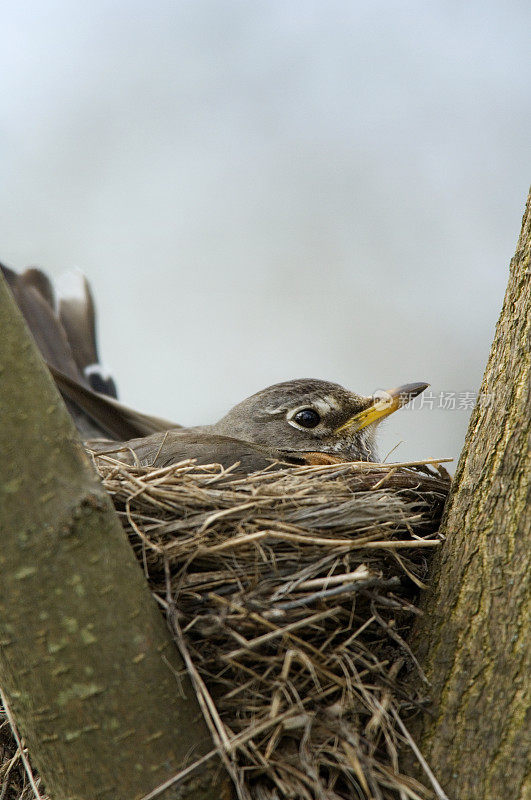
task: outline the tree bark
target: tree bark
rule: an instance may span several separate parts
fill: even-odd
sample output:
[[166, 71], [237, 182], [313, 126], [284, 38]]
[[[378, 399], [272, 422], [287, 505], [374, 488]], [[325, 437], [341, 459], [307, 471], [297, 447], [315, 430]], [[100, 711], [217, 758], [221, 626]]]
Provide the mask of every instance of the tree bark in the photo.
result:
[[480, 392], [480, 398], [473, 413], [442, 527], [447, 539], [422, 606], [425, 613], [412, 639], [416, 652], [432, 684], [433, 716], [425, 719], [421, 750], [449, 796], [455, 800], [524, 800], [531, 788], [526, 781], [529, 765], [529, 721], [525, 722], [529, 704], [530, 657], [528, 643], [529, 605], [529, 581], [528, 558], [531, 527], [529, 481], [531, 470], [529, 445], [531, 410], [530, 393], [530, 315], [531, 195], [529, 196], [515, 258], [511, 262], [509, 283]]
[[[5, 284], [0, 278], [0, 685], [52, 800], [130, 800], [141, 797], [213, 747], [178, 653], [144, 579], [107, 494], [97, 480], [70, 419]], [[219, 760], [212, 759], [162, 796], [218, 799], [229, 794], [229, 778], [220, 772]]]

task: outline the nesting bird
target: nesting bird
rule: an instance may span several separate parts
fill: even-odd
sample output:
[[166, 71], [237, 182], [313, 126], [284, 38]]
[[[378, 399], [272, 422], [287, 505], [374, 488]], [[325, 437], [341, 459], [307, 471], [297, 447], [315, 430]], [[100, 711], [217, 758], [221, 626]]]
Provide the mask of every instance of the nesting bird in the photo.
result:
[[276, 461], [291, 463], [324, 463], [336, 461], [372, 461], [377, 460], [375, 438], [378, 423], [424, 390], [429, 384], [413, 383], [371, 396], [362, 396], [333, 383], [315, 379], [297, 379], [267, 387], [234, 406], [223, 418], [214, 424], [186, 428], [170, 421], [140, 413], [118, 402], [114, 381], [101, 371], [97, 347], [94, 305], [88, 282], [82, 277], [80, 294], [56, 300], [51, 282], [40, 270], [32, 269], [19, 275], [2, 266], [4, 275], [66, 402], [80, 433], [85, 439], [97, 437], [100, 441], [91, 443], [92, 449], [111, 451], [117, 459], [157, 467], [164, 466], [194, 457], [198, 463], [219, 463], [228, 468], [238, 461], [242, 472], [252, 472]]

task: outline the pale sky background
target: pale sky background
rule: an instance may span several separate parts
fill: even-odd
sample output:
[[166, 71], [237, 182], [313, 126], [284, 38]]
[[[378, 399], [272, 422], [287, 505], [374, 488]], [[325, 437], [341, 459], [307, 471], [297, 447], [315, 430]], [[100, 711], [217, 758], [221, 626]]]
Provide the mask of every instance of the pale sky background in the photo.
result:
[[[458, 456], [469, 416], [463, 393], [478, 390], [501, 305], [531, 175], [531, 5], [529, 1], [435, 2], [256, 1], [30, 2], [3, 2], [0, 8], [0, 260], [17, 269], [38, 264], [55, 276], [76, 265], [90, 278], [98, 302], [102, 359], [113, 368], [123, 402], [188, 425], [215, 421], [235, 402], [271, 383], [298, 376], [331, 379], [362, 393], [417, 380], [431, 381], [435, 407], [399, 411], [382, 428], [382, 453], [403, 440], [393, 459]], [[438, 408], [440, 393], [456, 392], [456, 410]]]

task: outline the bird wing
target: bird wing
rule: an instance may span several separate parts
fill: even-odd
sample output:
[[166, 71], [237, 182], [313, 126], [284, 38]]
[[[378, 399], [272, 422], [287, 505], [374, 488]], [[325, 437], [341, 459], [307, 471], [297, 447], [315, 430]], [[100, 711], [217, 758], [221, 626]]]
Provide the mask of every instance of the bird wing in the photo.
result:
[[120, 441], [147, 436], [156, 432], [179, 428], [179, 424], [159, 417], [148, 415], [133, 409], [113, 398], [103, 394], [98, 393], [74, 380], [49, 364], [53, 378], [64, 397], [74, 402], [110, 436], [114, 439]]
[[342, 462], [340, 458], [321, 453], [290, 451], [246, 441], [223, 435], [183, 428], [174, 430], [160, 431], [151, 435], [122, 442], [88, 441], [85, 445], [93, 452], [100, 455], [106, 455], [133, 466], [137, 465], [152, 468], [162, 468], [191, 459], [195, 460], [198, 465], [219, 464], [226, 469], [235, 466], [231, 476], [247, 474], [264, 469], [277, 461], [284, 465], [319, 465]]
[[191, 459], [195, 460], [198, 465], [219, 464], [227, 469], [238, 463], [240, 467], [235, 472], [248, 473], [263, 469], [279, 458], [278, 453], [263, 446], [225, 436], [207, 433], [199, 433], [190, 429], [182, 429], [155, 433], [151, 435], [119, 443], [111, 442], [91, 441], [85, 442], [89, 449], [98, 454], [104, 454], [129, 464], [157, 468], [164, 467]]

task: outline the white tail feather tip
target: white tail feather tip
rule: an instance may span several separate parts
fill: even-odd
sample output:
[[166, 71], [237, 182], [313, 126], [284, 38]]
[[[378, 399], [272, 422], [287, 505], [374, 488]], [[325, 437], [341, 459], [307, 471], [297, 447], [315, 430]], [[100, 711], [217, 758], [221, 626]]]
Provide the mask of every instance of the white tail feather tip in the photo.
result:
[[105, 366], [100, 363], [96, 363], [86, 366], [83, 371], [86, 378], [90, 378], [90, 376], [96, 374], [100, 376], [103, 380], [107, 380], [112, 379], [113, 375], [111, 371], [106, 368]]
[[86, 279], [84, 274], [80, 269], [76, 268], [61, 274], [55, 282], [56, 293], [58, 301], [64, 300], [85, 302], [87, 297], [86, 286]]

